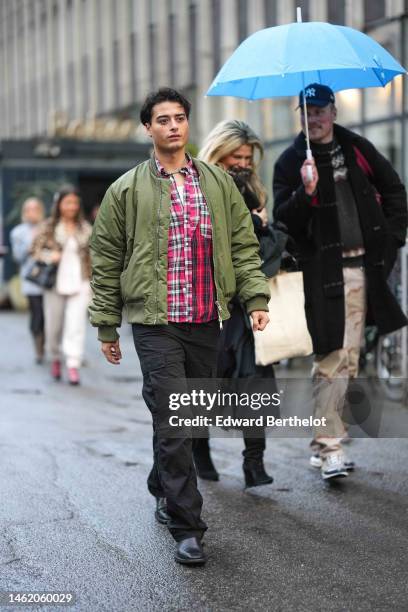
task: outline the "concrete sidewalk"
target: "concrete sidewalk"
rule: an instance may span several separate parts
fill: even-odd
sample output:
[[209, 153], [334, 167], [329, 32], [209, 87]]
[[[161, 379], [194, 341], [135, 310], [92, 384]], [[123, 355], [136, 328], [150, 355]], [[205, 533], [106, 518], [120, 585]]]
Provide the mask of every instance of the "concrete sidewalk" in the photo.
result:
[[[308, 439], [269, 439], [265, 463], [275, 479], [273, 485], [244, 491], [241, 464], [242, 439], [213, 438], [214, 461], [222, 477], [219, 483], [200, 482], [208, 528], [205, 540], [209, 559], [205, 568], [180, 567], [173, 562], [174, 543], [164, 527], [154, 522], [154, 503], [144, 482], [151, 465], [151, 419], [141, 397], [141, 374], [128, 327], [121, 332], [123, 364], [117, 368], [104, 362], [92, 329], [88, 334], [87, 365], [82, 372], [83, 384], [77, 388], [51, 381], [47, 366], [34, 366], [25, 315], [1, 312], [2, 346], [0, 432], [0, 590], [75, 592], [77, 602], [67, 609], [84, 612], [116, 612], [173, 610], [226, 611], [407, 611], [408, 524], [407, 439], [355, 440], [348, 449], [360, 467], [355, 474], [336, 486], [322, 484], [319, 473], [308, 466]], [[395, 419], [405, 415], [403, 408], [391, 405]], [[24, 609], [61, 609], [51, 605]]]

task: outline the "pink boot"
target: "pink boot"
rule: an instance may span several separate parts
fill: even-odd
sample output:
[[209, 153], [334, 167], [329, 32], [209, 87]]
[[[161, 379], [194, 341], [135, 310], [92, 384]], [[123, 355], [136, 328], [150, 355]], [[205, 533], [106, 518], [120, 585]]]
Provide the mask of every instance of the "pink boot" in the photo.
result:
[[59, 360], [53, 360], [51, 366], [51, 376], [56, 380], [60, 380], [61, 378], [61, 364]]
[[71, 367], [72, 368], [68, 368], [68, 379], [70, 384], [73, 385], [79, 385], [80, 383], [79, 372], [77, 368]]

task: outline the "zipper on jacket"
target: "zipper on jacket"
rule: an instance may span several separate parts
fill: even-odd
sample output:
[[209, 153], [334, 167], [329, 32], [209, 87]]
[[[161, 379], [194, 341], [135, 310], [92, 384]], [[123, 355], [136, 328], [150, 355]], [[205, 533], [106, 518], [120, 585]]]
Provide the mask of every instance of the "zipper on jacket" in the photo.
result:
[[158, 315], [159, 299], [158, 295], [159, 281], [159, 240], [160, 222], [160, 218], [162, 202], [162, 187], [160, 184], [160, 196], [159, 205], [157, 213], [157, 219], [156, 242], [157, 246], [156, 251], [156, 260], [155, 264], [156, 278], [156, 312], [155, 314], [154, 325], [157, 325]]
[[223, 328], [223, 323], [221, 313], [221, 307], [217, 299], [215, 302], [217, 308], [218, 314], [218, 318], [220, 329], [221, 331]]

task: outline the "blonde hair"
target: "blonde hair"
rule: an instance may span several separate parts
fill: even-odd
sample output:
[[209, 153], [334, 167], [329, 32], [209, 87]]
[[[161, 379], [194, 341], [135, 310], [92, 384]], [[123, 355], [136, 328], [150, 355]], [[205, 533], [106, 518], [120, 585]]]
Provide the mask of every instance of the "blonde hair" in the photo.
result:
[[[252, 172], [250, 182], [250, 186], [260, 202], [262, 208], [266, 205], [267, 195], [266, 190], [262, 184], [257, 171], [259, 164], [263, 157], [264, 153], [263, 147], [259, 138], [249, 125], [242, 121], [238, 120], [224, 120], [216, 125], [206, 138], [198, 154], [198, 158], [208, 163], [223, 167], [222, 160], [244, 145], [252, 146], [253, 158]], [[255, 159], [255, 152], [258, 152], [258, 160]]]
[[23, 203], [21, 210], [21, 219], [24, 223], [26, 220], [26, 210], [29, 204], [33, 202], [37, 203], [38, 207], [40, 211], [40, 217], [39, 221], [43, 220], [45, 216], [45, 208], [43, 203], [39, 198], [35, 197], [28, 197]]

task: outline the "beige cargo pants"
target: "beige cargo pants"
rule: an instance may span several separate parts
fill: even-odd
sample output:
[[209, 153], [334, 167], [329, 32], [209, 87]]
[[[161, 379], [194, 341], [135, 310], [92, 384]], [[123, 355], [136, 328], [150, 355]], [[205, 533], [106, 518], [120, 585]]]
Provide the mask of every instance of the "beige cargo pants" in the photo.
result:
[[341, 452], [341, 439], [347, 434], [342, 420], [342, 416], [349, 379], [357, 377], [358, 373], [360, 350], [364, 332], [367, 305], [366, 294], [366, 282], [364, 268], [343, 268], [345, 299], [345, 329], [343, 347], [325, 355], [316, 355], [312, 370], [314, 405], [314, 417], [320, 419], [325, 416], [326, 426], [316, 427], [313, 432], [313, 440], [311, 444], [314, 452], [319, 451], [322, 458], [333, 452]]

